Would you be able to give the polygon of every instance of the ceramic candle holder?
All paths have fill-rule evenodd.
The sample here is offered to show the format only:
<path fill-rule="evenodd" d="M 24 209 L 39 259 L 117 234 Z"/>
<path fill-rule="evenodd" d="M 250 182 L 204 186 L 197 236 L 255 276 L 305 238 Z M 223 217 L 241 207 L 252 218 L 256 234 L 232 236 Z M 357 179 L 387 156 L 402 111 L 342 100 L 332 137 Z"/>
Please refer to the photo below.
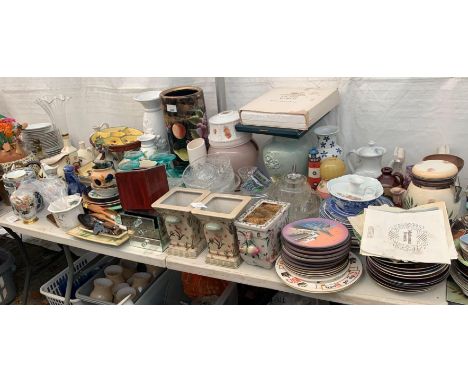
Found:
<path fill-rule="evenodd" d="M 203 223 L 204 232 L 209 252 L 206 258 L 206 262 L 209 263 L 233 268 L 237 268 L 242 262 L 239 252 L 236 229 L 234 221 L 239 216 L 252 198 L 248 196 L 212 193 L 200 202 L 204 205 L 204 208 L 193 208 L 192 213 Z"/>
<path fill-rule="evenodd" d="M 267 200 L 260 200 L 247 210 L 235 223 L 237 229 L 237 233 L 240 255 L 245 262 L 251 265 L 255 265 L 269 269 L 273 267 L 274 263 L 279 255 L 280 245 L 280 236 L 282 227 L 287 224 L 288 216 L 289 203 Z"/>
<path fill-rule="evenodd" d="M 205 190 L 176 187 L 172 189 L 151 205 L 163 218 L 170 242 L 167 253 L 172 255 L 195 258 L 206 247 L 206 243 L 201 224 L 191 213 L 192 208 L 191 203 L 196 203 L 202 201 L 210 192 Z"/>

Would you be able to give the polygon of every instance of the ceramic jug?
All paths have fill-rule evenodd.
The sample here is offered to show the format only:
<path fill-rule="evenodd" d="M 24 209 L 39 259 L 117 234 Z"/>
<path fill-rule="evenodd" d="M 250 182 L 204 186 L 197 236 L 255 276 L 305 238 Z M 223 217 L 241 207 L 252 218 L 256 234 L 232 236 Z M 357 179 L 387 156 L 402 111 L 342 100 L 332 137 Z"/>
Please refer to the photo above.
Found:
<path fill-rule="evenodd" d="M 384 189 L 384 195 L 389 197 L 393 196 L 390 191 L 392 188 L 402 186 L 404 179 L 404 175 L 399 172 L 393 171 L 392 167 L 383 167 L 381 170 L 381 175 L 377 178 L 382 185 Z"/>
<path fill-rule="evenodd" d="M 314 129 L 314 133 L 318 136 L 318 154 L 321 160 L 322 159 L 333 157 L 338 158 L 342 158 L 343 154 L 343 149 L 338 145 L 337 140 L 337 135 L 339 131 L 338 126 L 332 125 L 327 125 L 325 126 L 321 126 Z"/>
<path fill-rule="evenodd" d="M 347 163 L 352 173 L 363 176 L 377 178 L 381 175 L 382 159 L 383 155 L 386 153 L 386 149 L 383 147 L 375 146 L 375 141 L 369 141 L 367 146 L 364 146 L 352 151 L 348 152 L 346 156 Z M 351 159 L 352 155 L 351 154 L 355 155 L 358 160 L 356 166 Z"/>

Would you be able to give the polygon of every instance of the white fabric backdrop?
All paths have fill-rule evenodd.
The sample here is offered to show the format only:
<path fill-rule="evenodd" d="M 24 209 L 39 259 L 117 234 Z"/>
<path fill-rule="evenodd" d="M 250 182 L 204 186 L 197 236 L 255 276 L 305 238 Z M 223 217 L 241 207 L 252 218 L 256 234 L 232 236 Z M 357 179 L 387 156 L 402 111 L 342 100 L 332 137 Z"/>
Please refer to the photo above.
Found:
<path fill-rule="evenodd" d="M 342 100 L 340 106 L 326 117 L 323 123 L 336 123 L 341 127 L 340 144 L 347 150 L 361 146 L 371 139 L 387 148 L 386 162 L 390 160 L 395 145 L 406 148 L 407 163 L 413 163 L 428 154 L 434 153 L 440 144 L 449 144 L 452 153 L 468 159 L 468 79 L 463 78 L 252 78 L 226 78 L 227 107 L 236 109 L 272 87 L 308 86 L 313 87 L 338 86 Z M 214 78 L 178 78 L 0 78 L 0 113 L 15 117 L 21 121 L 35 122 L 48 121 L 45 112 L 32 101 L 40 95 L 64 94 L 72 97 L 68 110 L 69 128 L 75 144 L 80 140 L 87 140 L 94 126 L 106 122 L 115 125 L 141 126 L 142 107 L 131 99 L 140 91 L 187 84 L 197 85 L 204 88 L 208 117 L 217 113 Z M 468 178 L 468 163 L 461 175 L 462 184 L 466 185 Z M 257 141 L 262 144 L 268 137 L 258 135 Z"/>

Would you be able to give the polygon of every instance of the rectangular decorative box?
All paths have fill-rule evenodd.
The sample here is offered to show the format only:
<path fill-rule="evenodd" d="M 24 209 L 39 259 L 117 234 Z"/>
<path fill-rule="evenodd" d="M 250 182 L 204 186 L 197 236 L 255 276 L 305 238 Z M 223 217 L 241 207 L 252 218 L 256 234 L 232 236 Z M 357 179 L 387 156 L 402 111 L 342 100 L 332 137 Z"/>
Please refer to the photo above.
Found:
<path fill-rule="evenodd" d="M 127 171 L 117 171 L 116 178 L 121 204 L 124 210 L 151 210 L 151 204 L 156 200 L 166 193 L 169 189 L 166 173 L 165 166 L 157 166 L 152 168 Z"/>
<path fill-rule="evenodd" d="M 245 262 L 251 265 L 255 265 L 269 269 L 273 267 L 274 263 L 279 255 L 281 230 L 287 224 L 289 203 L 269 200 L 260 200 L 252 206 L 236 220 L 237 234 L 240 255 Z"/>
<path fill-rule="evenodd" d="M 206 247 L 206 243 L 201 224 L 191 213 L 193 208 L 191 204 L 199 202 L 209 194 L 209 191 L 205 190 L 175 187 L 165 194 L 152 204 L 152 207 L 163 217 L 166 229 L 168 233 L 170 242 L 167 254 L 188 257 L 196 257 Z"/>
<path fill-rule="evenodd" d="M 139 214 L 129 213 L 121 213 L 120 216 L 122 224 L 128 228 L 129 239 L 129 243 L 134 246 L 138 247 L 162 252 L 167 249 L 169 242 L 169 238 L 162 218 L 158 216 L 143 216 Z"/>
<path fill-rule="evenodd" d="M 234 224 L 235 219 L 239 216 L 250 201 L 252 197 L 247 196 L 216 193 L 212 193 L 200 202 L 205 207 L 193 209 L 192 214 L 196 216 L 203 224 L 204 232 L 209 252 L 206 258 L 206 262 L 227 267 L 236 268 L 241 264 L 242 260 L 239 255 L 239 251 L 237 241 L 236 228 Z"/>

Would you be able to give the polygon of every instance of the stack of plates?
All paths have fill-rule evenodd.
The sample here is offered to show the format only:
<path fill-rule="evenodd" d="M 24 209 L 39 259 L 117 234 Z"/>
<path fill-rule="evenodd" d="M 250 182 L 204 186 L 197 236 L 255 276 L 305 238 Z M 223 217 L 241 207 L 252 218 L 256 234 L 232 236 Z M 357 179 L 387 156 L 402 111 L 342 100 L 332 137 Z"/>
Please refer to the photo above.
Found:
<path fill-rule="evenodd" d="M 56 155 L 60 153 L 63 147 L 63 141 L 58 130 L 54 128 L 51 123 L 39 123 L 35 124 L 30 124 L 27 128 L 23 130 L 22 134 L 23 140 L 29 150 L 35 153 L 36 148 L 32 141 L 38 140 L 40 143 L 44 153 L 50 157 Z"/>
<path fill-rule="evenodd" d="M 120 206 L 120 200 L 117 187 L 115 187 L 116 192 L 115 195 L 109 196 L 102 196 L 95 190 L 88 188 L 83 197 L 83 201 L 87 203 L 95 204 L 105 208 L 108 208 Z"/>
<path fill-rule="evenodd" d="M 468 297 L 468 267 L 465 262 L 458 260 L 453 260 L 450 270 L 450 274 L 455 282 L 461 289 L 464 294 Z"/>
<path fill-rule="evenodd" d="M 298 220 L 287 225 L 282 229 L 282 250 L 281 255 L 276 264 L 276 270 L 281 279 L 294 288 L 312 292 L 331 292 L 345 289 L 358 279 L 362 272 L 362 268 L 359 259 L 353 255 L 350 256 L 350 235 L 348 229 L 342 224 L 333 220 L 318 218 Z"/>
<path fill-rule="evenodd" d="M 445 280 L 449 273 L 450 266 L 446 264 L 420 263 L 406 262 L 378 257 L 367 257 L 367 269 L 368 273 L 379 285 L 392 290 L 403 292 L 420 292 L 428 290 L 431 287 Z"/>
<path fill-rule="evenodd" d="M 359 240 L 356 236 L 348 219 L 349 216 L 355 216 L 363 212 L 364 207 L 360 208 L 342 208 L 334 197 L 331 197 L 324 200 L 320 207 L 319 214 L 320 217 L 337 221 L 345 225 L 350 233 L 351 237 L 351 242 L 352 246 L 357 248 L 360 244 Z M 394 206 L 391 200 L 385 197 L 381 196 L 370 203 L 369 205 L 387 205 Z M 350 206 L 350 203 L 346 204 Z M 358 205 L 359 203 L 354 204 Z M 364 206 L 367 207 L 367 204 Z"/>

